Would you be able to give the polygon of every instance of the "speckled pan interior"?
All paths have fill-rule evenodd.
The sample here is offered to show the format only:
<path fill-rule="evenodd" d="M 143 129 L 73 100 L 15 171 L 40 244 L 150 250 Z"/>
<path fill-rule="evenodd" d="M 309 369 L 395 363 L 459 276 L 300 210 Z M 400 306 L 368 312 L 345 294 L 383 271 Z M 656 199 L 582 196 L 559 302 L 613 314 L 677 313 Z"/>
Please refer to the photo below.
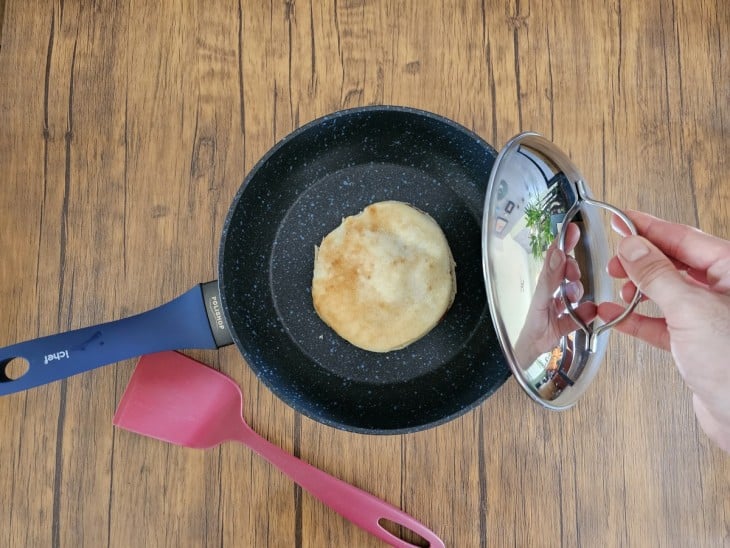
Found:
<path fill-rule="evenodd" d="M 497 152 L 475 134 L 449 120 L 423 111 L 399 107 L 368 107 L 334 113 L 302 127 L 277 144 L 251 171 L 235 198 L 224 227 L 219 264 L 219 282 L 226 318 L 236 343 L 250 367 L 277 396 L 298 411 L 324 424 L 355 432 L 383 434 L 412 432 L 446 422 L 476 406 L 503 384 L 510 374 L 489 318 L 481 266 L 481 218 L 486 185 Z M 433 217 L 444 230 L 456 262 L 457 290 L 456 300 L 439 325 L 423 338 L 402 350 L 381 354 L 361 350 L 342 339 L 320 320 L 312 305 L 311 288 L 315 246 L 347 216 L 358 213 L 368 204 L 384 200 L 398 200 L 410 203 Z"/>

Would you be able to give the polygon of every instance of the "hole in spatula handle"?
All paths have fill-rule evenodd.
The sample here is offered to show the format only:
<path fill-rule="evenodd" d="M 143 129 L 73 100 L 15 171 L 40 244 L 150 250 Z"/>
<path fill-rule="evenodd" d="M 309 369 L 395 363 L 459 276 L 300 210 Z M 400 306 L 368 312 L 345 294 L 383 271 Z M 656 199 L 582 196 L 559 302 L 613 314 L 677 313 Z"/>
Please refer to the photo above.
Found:
<path fill-rule="evenodd" d="M 15 358 L 12 358 L 4 362 L 0 362 L 0 378 L 4 378 L 11 381 L 20 378 L 28 372 L 29 368 L 29 363 L 26 359 L 19 357 Z"/>
<path fill-rule="evenodd" d="M 387 531 L 405 542 L 417 547 L 430 547 L 430 542 L 405 526 L 394 522 L 385 518 L 380 518 L 377 523 Z"/>

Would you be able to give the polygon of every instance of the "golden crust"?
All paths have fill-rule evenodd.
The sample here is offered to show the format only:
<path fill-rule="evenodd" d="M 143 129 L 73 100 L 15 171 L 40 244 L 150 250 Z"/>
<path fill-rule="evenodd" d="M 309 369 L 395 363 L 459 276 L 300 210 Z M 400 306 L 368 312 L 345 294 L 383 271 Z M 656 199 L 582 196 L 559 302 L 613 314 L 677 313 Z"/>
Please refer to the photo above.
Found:
<path fill-rule="evenodd" d="M 442 318 L 453 302 L 456 293 L 455 264 L 447 241 L 439 226 L 430 216 L 403 202 L 386 201 L 372 204 L 357 215 L 345 218 L 340 226 L 327 235 L 315 252 L 312 294 L 315 309 L 324 322 L 342 337 L 357 347 L 376 352 L 385 352 L 402 348 L 426 335 Z"/>

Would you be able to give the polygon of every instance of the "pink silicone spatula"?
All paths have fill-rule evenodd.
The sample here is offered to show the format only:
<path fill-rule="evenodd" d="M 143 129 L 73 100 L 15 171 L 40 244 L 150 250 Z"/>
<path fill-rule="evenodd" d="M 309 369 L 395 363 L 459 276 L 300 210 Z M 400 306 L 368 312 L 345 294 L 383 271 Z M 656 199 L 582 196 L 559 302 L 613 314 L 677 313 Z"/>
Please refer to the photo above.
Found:
<path fill-rule="evenodd" d="M 113 421 L 115 425 L 130 431 L 171 443 L 193 448 L 210 448 L 227 441 L 237 441 L 246 445 L 279 469 L 315 497 L 353 523 L 393 546 L 402 547 L 414 546 L 391 533 L 381 525 L 380 520 L 387 520 L 415 532 L 433 547 L 444 547 L 444 543 L 428 528 L 401 510 L 298 459 L 258 435 L 247 425 L 242 416 L 242 393 L 237 384 L 228 377 L 202 363 L 176 352 L 162 352 L 142 356 L 123 395 Z"/>

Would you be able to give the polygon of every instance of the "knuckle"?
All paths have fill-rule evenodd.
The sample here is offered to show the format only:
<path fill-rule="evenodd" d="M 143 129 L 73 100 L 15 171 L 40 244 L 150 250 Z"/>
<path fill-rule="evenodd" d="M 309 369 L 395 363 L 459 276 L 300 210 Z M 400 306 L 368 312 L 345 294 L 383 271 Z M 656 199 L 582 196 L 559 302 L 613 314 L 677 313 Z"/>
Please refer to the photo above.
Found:
<path fill-rule="evenodd" d="M 707 270 L 706 274 L 708 283 L 714 290 L 730 294 L 730 252 L 726 257 L 722 257 L 713 263 Z"/>
<path fill-rule="evenodd" d="M 659 281 L 667 276 L 675 273 L 674 267 L 667 261 L 663 260 L 654 260 L 644 265 L 636 281 L 636 285 L 640 291 L 650 291 L 656 284 Z"/>

